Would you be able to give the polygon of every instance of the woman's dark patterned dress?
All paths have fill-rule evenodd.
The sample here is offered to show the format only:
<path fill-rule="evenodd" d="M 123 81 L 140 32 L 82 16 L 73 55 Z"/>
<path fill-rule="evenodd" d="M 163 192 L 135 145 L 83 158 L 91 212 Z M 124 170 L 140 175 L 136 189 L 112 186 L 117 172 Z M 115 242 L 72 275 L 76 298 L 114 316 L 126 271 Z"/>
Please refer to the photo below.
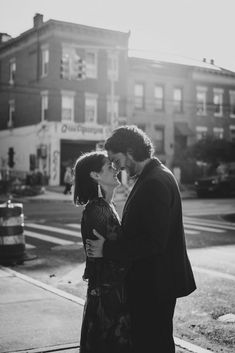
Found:
<path fill-rule="evenodd" d="M 131 353 L 130 327 L 130 319 L 126 301 L 126 296 L 124 284 L 124 278 L 128 268 L 128 264 L 121 263 L 103 258 L 87 258 L 84 275 L 84 279 L 88 280 L 88 288 L 82 323 L 80 345 L 80 353 Z M 86 206 L 82 216 L 81 229 L 84 246 L 87 238 L 96 239 L 92 230 L 95 229 L 103 236 L 111 241 L 115 241 L 121 234 L 121 228 L 118 215 L 113 207 L 102 198 L 98 198 L 89 202 Z"/>

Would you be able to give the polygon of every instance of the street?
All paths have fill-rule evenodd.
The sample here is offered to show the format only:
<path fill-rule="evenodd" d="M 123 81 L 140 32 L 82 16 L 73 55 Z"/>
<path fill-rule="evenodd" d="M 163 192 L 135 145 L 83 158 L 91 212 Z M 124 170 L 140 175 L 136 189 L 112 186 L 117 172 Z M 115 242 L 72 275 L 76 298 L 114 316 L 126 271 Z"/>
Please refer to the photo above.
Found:
<path fill-rule="evenodd" d="M 175 317 L 175 336 L 199 346 L 217 352 L 231 353 L 234 342 L 233 328 L 235 320 L 228 322 L 220 321 L 224 314 L 235 314 L 235 300 L 234 296 L 235 266 L 234 254 L 235 246 L 235 223 L 226 220 L 226 214 L 235 214 L 234 199 L 189 199 L 183 201 L 183 209 L 186 240 L 189 255 L 195 274 L 198 289 L 191 295 L 185 298 L 180 298 L 177 302 Z M 84 299 L 86 294 L 86 283 L 82 279 L 85 258 L 80 233 L 81 208 L 76 208 L 69 199 L 62 201 L 27 200 L 24 204 L 26 250 L 24 263 L 9 267 L 20 273 Z M 120 215 L 122 208 L 122 202 L 116 202 Z"/>

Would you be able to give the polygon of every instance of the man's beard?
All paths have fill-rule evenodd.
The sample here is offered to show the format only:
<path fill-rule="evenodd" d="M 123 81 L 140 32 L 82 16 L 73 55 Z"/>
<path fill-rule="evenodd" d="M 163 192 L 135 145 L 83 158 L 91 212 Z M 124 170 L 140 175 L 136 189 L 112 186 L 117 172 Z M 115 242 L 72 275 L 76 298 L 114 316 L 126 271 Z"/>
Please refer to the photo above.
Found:
<path fill-rule="evenodd" d="M 130 178 L 135 178 L 133 177 L 137 176 L 137 174 L 136 167 L 134 163 L 131 163 L 129 166 L 127 171 Z"/>

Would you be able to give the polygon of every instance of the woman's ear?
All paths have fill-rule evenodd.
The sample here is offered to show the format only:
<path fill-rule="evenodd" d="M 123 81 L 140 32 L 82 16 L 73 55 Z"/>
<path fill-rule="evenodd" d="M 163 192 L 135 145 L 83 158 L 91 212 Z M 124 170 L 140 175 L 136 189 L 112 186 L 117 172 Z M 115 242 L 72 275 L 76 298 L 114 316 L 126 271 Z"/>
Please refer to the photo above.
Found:
<path fill-rule="evenodd" d="M 91 178 L 96 181 L 100 180 L 99 179 L 99 173 L 92 171 L 90 173 Z"/>

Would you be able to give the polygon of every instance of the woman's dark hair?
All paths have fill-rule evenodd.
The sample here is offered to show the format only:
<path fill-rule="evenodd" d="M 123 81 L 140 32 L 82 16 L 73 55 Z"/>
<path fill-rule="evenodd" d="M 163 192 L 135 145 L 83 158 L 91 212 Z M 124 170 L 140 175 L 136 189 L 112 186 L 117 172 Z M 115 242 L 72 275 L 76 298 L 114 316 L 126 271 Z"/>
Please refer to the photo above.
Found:
<path fill-rule="evenodd" d="M 121 126 L 115 129 L 110 137 L 106 141 L 104 146 L 107 151 L 111 151 L 114 153 L 122 153 L 126 154 L 127 152 L 131 153 L 135 161 L 142 161 L 151 157 L 152 157 L 154 150 L 153 145 L 149 137 L 140 129 L 134 125 Z"/>
<path fill-rule="evenodd" d="M 97 197 L 98 191 L 98 186 L 96 182 L 92 178 L 89 173 L 93 171 L 99 173 L 104 165 L 106 160 L 106 153 L 100 151 L 98 152 L 89 152 L 82 155 L 78 158 L 73 169 L 74 175 L 74 196 L 73 200 L 75 205 L 83 205 L 93 198 Z"/>

